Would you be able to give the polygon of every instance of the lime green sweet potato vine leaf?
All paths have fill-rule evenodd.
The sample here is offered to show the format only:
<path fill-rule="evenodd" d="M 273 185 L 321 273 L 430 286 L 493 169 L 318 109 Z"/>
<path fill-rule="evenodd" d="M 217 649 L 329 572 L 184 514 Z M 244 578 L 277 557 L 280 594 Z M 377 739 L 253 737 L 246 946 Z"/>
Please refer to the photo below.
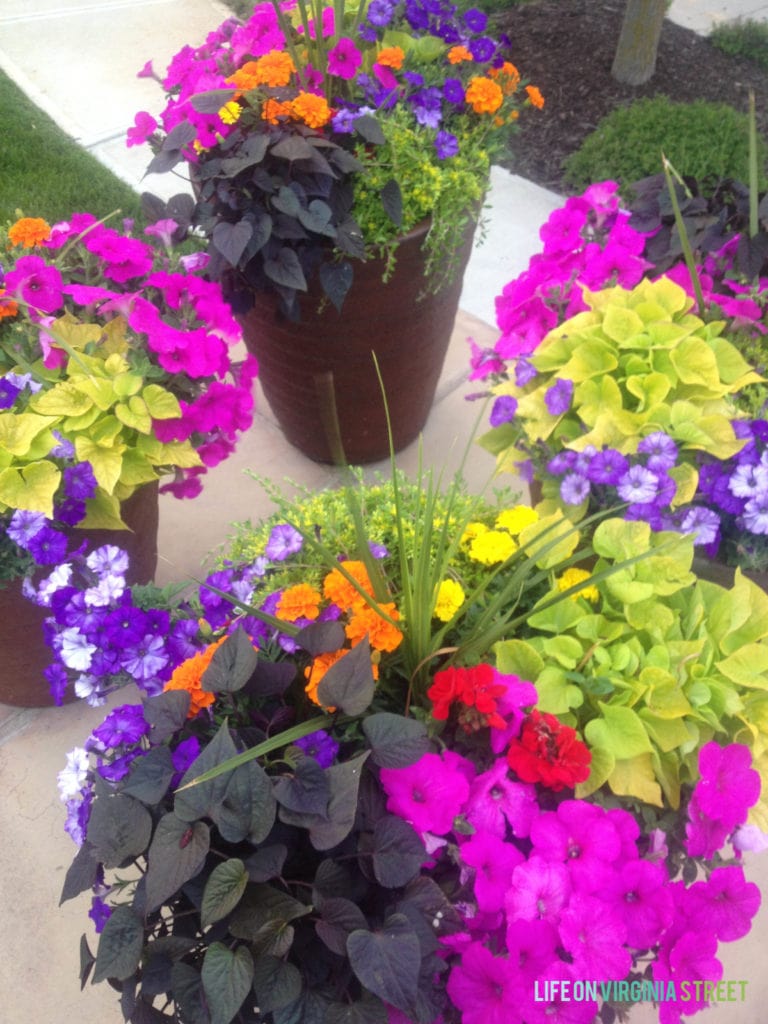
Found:
<path fill-rule="evenodd" d="M 538 706 L 575 727 L 590 749 L 592 758 L 590 777 L 576 789 L 580 797 L 602 788 L 642 804 L 679 806 L 681 787 L 698 778 L 698 749 L 709 740 L 747 743 L 763 782 L 763 793 L 749 820 L 768 829 L 768 595 L 738 571 L 730 590 L 696 577 L 690 571 L 693 549 L 691 537 L 651 532 L 646 524 L 614 519 L 602 523 L 595 532 L 594 547 L 599 557 L 591 572 L 598 599 L 594 603 L 580 597 L 547 608 L 545 597 L 528 617 L 524 635 L 494 645 L 497 669 L 534 682 L 539 695 Z M 640 560 L 601 579 L 600 570 L 645 553 Z"/>
<path fill-rule="evenodd" d="M 730 424 L 733 412 L 730 397 L 751 383 L 761 380 L 722 333 L 724 322 L 705 323 L 690 312 L 694 302 L 675 282 L 662 278 L 653 282 L 645 280 L 631 290 L 615 287 L 592 293 L 585 289 L 583 298 L 590 308 L 553 329 L 528 358 L 538 374 L 521 388 L 509 380 L 493 389 L 497 395 L 511 395 L 519 402 L 514 424 L 505 424 L 486 433 L 479 442 L 496 456 L 498 470 L 512 470 L 529 457 L 528 447 L 539 442 L 580 450 L 589 445 L 614 447 L 625 454 L 633 454 L 641 437 L 661 429 L 670 434 L 681 447 L 682 464 L 695 462 L 691 453 L 702 450 L 722 458 L 736 453 L 743 445 Z M 574 382 L 574 398 L 570 410 L 554 416 L 547 408 L 544 396 L 558 378 Z M 695 482 L 690 475 L 680 481 L 688 494 Z"/>

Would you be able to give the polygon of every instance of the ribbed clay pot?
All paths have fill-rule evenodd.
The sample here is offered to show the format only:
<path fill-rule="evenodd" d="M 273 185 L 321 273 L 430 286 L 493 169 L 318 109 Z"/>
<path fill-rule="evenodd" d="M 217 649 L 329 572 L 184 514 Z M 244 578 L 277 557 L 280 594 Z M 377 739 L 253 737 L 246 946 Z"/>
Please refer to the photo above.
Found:
<path fill-rule="evenodd" d="M 17 580 L 0 587 L 0 703 L 20 707 L 44 707 L 53 705 L 48 683 L 43 674 L 44 670 L 53 661 L 51 652 L 44 640 L 43 623 L 49 612 L 24 597 L 21 591 L 21 581 Z M 91 548 L 111 543 L 125 549 L 130 557 L 129 583 L 146 583 L 153 580 L 156 568 L 159 517 L 158 484 L 144 486 L 122 504 L 122 515 L 130 530 L 79 530 L 75 528 L 67 531 L 70 550 L 86 540 Z M 65 700 L 72 701 L 75 696 L 70 690 Z"/>
<path fill-rule="evenodd" d="M 465 270 L 471 251 L 475 224 L 468 226 L 457 257 L 455 274 L 435 293 L 426 293 L 424 242 L 430 225 L 426 221 L 402 239 L 397 249 L 395 272 L 385 284 L 382 280 L 384 265 L 380 259 L 354 263 L 354 280 L 340 314 L 330 302 L 323 303 L 319 284 L 301 297 L 301 321 L 295 324 L 280 313 L 275 296 L 258 292 L 254 309 L 240 318 L 247 347 L 259 360 L 259 379 L 270 406 L 288 441 L 314 461 L 362 464 L 386 458 L 389 452 L 384 400 L 372 353 L 378 362 L 392 426 L 394 450 L 400 450 L 415 439 L 426 423 L 453 329 Z M 334 438 L 339 435 L 343 457 Z M 334 423 L 334 406 L 338 421 L 338 432 Z"/>

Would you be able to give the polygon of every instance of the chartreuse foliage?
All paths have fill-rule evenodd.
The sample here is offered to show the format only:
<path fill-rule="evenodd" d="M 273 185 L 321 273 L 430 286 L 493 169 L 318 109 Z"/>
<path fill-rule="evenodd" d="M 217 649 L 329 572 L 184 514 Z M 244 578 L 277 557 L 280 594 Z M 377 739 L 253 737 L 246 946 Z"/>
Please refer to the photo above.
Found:
<path fill-rule="evenodd" d="M 614 519 L 602 523 L 593 534 L 598 569 L 651 547 L 650 556 L 597 581 L 598 601 L 568 601 L 531 613 L 528 638 L 503 641 L 495 647 L 498 669 L 536 680 L 540 708 L 579 728 L 592 752 L 592 768 L 589 780 L 577 787 L 577 796 L 587 796 L 605 785 L 615 794 L 658 806 L 679 807 L 681 786 L 696 781 L 698 750 L 712 738 L 747 743 L 763 780 L 763 793 L 750 818 L 764 830 L 768 828 L 768 594 L 737 571 L 734 587 L 729 590 L 691 575 L 692 541 L 687 535 L 653 534 L 647 524 Z"/>
<path fill-rule="evenodd" d="M 510 380 L 493 389 L 496 395 L 511 395 L 519 401 L 516 419 L 487 432 L 479 442 L 497 456 L 499 468 L 509 470 L 528 458 L 537 444 L 544 444 L 553 453 L 564 447 L 574 449 L 613 447 L 625 455 L 636 452 L 639 438 L 655 431 L 665 431 L 685 451 L 707 452 L 726 459 L 743 447 L 730 424 L 735 412 L 730 397 L 760 378 L 723 334 L 723 321 L 706 323 L 690 312 L 694 301 L 673 281 L 663 278 L 653 282 L 644 280 L 631 291 L 618 287 L 584 295 L 590 309 L 573 317 L 547 335 L 529 358 L 538 373 L 522 388 Z M 574 383 L 573 401 L 568 411 L 555 415 L 548 410 L 544 395 L 557 380 L 568 380 Z M 689 502 L 696 488 L 696 472 L 692 465 L 682 465 L 673 471 L 678 487 L 675 504 Z"/>
<path fill-rule="evenodd" d="M 369 648 L 364 641 L 331 668 L 323 681 L 323 698 L 337 707 L 336 726 L 343 726 L 346 743 L 336 763 L 326 768 L 290 743 L 332 720 L 323 714 L 269 738 L 252 724 L 284 704 L 296 667 L 268 661 L 238 628 L 215 653 L 202 684 L 216 694 L 221 723 L 179 782 L 174 773 L 169 742 L 207 730 L 206 724 L 187 719 L 189 693 L 172 690 L 145 702 L 145 717 L 151 724 L 148 750 L 116 785 L 98 784 L 85 844 L 67 874 L 62 899 L 67 900 L 91 887 L 100 866 L 120 869 L 124 898 L 106 922 L 94 957 L 82 939 L 82 979 L 109 980 L 121 987 L 125 1020 L 169 1021 L 152 1003 L 161 992 L 174 1001 L 178 1020 L 209 1024 L 259 1020 L 269 1012 L 274 1022 L 386 1022 L 385 1001 L 419 1022 L 435 1018 L 432 978 L 443 969 L 431 921 L 439 914 L 449 931 L 455 915 L 437 883 L 420 875 L 424 847 L 408 823 L 386 811 L 376 777 L 377 768 L 411 765 L 428 749 L 426 725 L 372 705 L 374 691 Z M 311 655 L 336 648 L 344 639 L 339 623 L 323 623 L 298 634 L 297 641 Z M 227 762 L 256 740 L 235 768 L 192 786 L 187 784 Z M 297 956 L 307 965 L 303 975 L 290 960 Z"/>
<path fill-rule="evenodd" d="M 94 356 L 83 351 L 86 345 L 103 337 L 101 326 L 69 322 L 64 318 L 50 329 L 72 353 L 63 369 L 47 369 L 39 360 L 31 366 L 36 378 L 51 383 L 36 393 L 25 393 L 25 404 L 0 412 L 0 510 L 22 508 L 41 512 L 53 519 L 53 502 L 60 485 L 61 471 L 49 455 L 57 444 L 56 432 L 73 442 L 77 460 L 90 462 L 99 487 L 82 524 L 91 528 L 120 526 L 120 502 L 136 488 L 158 478 L 160 467 L 192 467 L 201 463 L 191 441 L 162 443 L 154 435 L 153 422 L 178 418 L 182 412 L 177 398 L 163 386 L 147 380 L 145 370 L 132 368 L 124 354 L 128 346 L 124 322 L 119 318 L 112 321 L 113 328 L 102 355 Z"/>

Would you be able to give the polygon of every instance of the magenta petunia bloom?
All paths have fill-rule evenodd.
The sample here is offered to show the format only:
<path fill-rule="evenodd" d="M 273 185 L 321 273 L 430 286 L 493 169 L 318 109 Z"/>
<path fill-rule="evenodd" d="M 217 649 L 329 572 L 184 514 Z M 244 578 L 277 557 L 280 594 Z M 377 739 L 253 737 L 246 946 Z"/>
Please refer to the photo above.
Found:
<path fill-rule="evenodd" d="M 558 930 L 548 921 L 540 920 L 527 921 L 517 920 L 510 923 L 506 928 L 505 943 L 510 960 L 517 966 L 524 976 L 532 980 L 537 978 L 557 959 L 556 949 L 559 944 Z"/>
<path fill-rule="evenodd" d="M 488 833 L 478 832 L 460 846 L 460 855 L 464 864 L 474 869 L 473 887 L 479 910 L 488 913 L 494 913 L 502 909 L 512 873 L 515 867 L 524 862 L 524 856 L 514 845 Z"/>
<path fill-rule="evenodd" d="M 612 874 L 608 867 L 618 859 L 621 849 L 621 839 L 612 821 L 601 807 L 579 800 L 566 800 L 559 805 L 556 812 L 539 815 L 531 825 L 531 838 L 535 852 L 546 860 L 564 863 L 571 874 L 575 888 L 581 892 L 599 891 Z"/>
<path fill-rule="evenodd" d="M 130 147 L 144 144 L 152 134 L 158 127 L 157 121 L 148 112 L 140 111 L 135 115 L 134 124 L 126 133 L 126 146 Z"/>
<path fill-rule="evenodd" d="M 350 38 L 342 37 L 335 46 L 328 51 L 328 72 L 332 75 L 339 77 L 345 80 L 351 80 L 355 75 L 362 62 L 362 56 L 360 50 Z"/>
<path fill-rule="evenodd" d="M 601 899 L 576 892 L 563 912 L 559 926 L 559 933 L 563 946 L 573 958 L 574 969 L 580 977 L 601 980 L 626 978 L 632 964 L 632 957 L 623 945 L 626 939 L 626 926 L 620 914 Z"/>
<path fill-rule="evenodd" d="M 505 906 L 508 923 L 519 919 L 527 921 L 544 920 L 557 924 L 561 913 L 571 895 L 571 883 L 568 871 L 563 864 L 547 861 L 539 855 L 532 854 L 527 861 L 514 869 L 512 877 L 512 883 L 506 895 Z"/>
<path fill-rule="evenodd" d="M 654 981 L 674 981 L 678 988 L 682 983 L 708 980 L 716 982 L 722 978 L 723 966 L 716 956 L 718 943 L 715 933 L 706 929 L 685 931 L 668 943 L 663 943 L 658 958 L 652 965 Z M 702 997 L 696 998 L 694 985 L 689 985 L 688 990 L 689 999 L 660 1004 L 662 1009 L 668 1008 L 668 1013 L 659 1015 L 662 1023 L 675 1021 L 674 1011 L 692 1014 L 708 1005 Z"/>
<path fill-rule="evenodd" d="M 757 885 L 746 881 L 742 867 L 729 865 L 716 868 L 707 880 L 694 883 L 689 890 L 689 896 L 693 922 L 699 920 L 703 928 L 713 929 L 720 941 L 732 941 L 747 935 L 750 930 L 751 923 L 761 904 L 761 894 Z"/>
<path fill-rule="evenodd" d="M 696 799 L 703 812 L 734 828 L 746 819 L 748 809 L 756 803 L 760 795 L 760 776 L 752 767 L 752 757 L 749 748 L 744 745 L 734 743 L 722 748 L 714 741 L 703 746 L 699 753 L 699 769 L 701 777 L 695 789 Z"/>
<path fill-rule="evenodd" d="M 469 822 L 479 831 L 489 833 L 501 839 L 505 836 L 508 826 L 516 837 L 525 837 L 529 835 L 532 823 L 539 813 L 534 786 L 511 779 L 506 758 L 499 758 L 489 770 L 476 777 L 471 785 L 466 816 Z"/>
<path fill-rule="evenodd" d="M 461 1013 L 462 1024 L 510 1024 L 520 1019 L 516 1011 L 520 993 L 520 978 L 508 959 L 496 956 L 476 941 L 466 948 L 459 964 L 453 967 L 447 985 L 448 996 Z"/>
<path fill-rule="evenodd" d="M 610 901 L 621 916 L 626 927 L 628 946 L 639 949 L 652 948 L 672 923 L 674 911 L 671 893 L 667 887 L 668 873 L 664 864 L 642 859 L 635 859 L 621 866 L 600 892 L 601 897 Z"/>
<path fill-rule="evenodd" d="M 7 295 L 25 303 L 36 313 L 53 314 L 62 308 L 64 280 L 57 268 L 48 264 L 42 257 L 30 255 L 20 257 L 16 262 L 14 270 L 8 272 L 5 278 L 5 287 Z"/>
<path fill-rule="evenodd" d="M 444 835 L 452 829 L 454 820 L 462 811 L 469 795 L 470 783 L 459 765 L 450 765 L 438 754 L 426 753 L 414 764 L 398 769 L 382 769 L 380 775 L 381 783 L 388 797 L 387 804 L 388 810 L 410 822 L 416 831 Z"/>

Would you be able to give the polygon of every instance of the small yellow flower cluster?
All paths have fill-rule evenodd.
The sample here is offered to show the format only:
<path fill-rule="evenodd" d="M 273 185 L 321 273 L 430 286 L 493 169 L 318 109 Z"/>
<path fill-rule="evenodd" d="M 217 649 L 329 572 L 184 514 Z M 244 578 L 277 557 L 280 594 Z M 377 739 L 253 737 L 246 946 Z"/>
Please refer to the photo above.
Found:
<path fill-rule="evenodd" d="M 574 567 L 570 567 L 564 571 L 562 575 L 556 580 L 558 590 L 562 592 L 591 578 L 591 574 L 585 570 Z M 583 598 L 592 603 L 596 603 L 599 599 L 600 595 L 598 590 L 594 583 L 584 587 L 570 596 L 572 600 L 577 600 Z"/>
<path fill-rule="evenodd" d="M 521 505 L 503 511 L 498 515 L 492 529 L 481 522 L 469 522 L 461 541 L 463 546 L 468 549 L 469 557 L 483 564 L 490 565 L 505 561 L 519 548 L 515 539 L 525 527 L 538 520 L 538 514 L 530 507 Z"/>
<path fill-rule="evenodd" d="M 443 622 L 448 622 L 463 604 L 466 596 L 461 584 L 452 579 L 446 579 L 441 582 L 438 588 L 433 616 Z"/>

